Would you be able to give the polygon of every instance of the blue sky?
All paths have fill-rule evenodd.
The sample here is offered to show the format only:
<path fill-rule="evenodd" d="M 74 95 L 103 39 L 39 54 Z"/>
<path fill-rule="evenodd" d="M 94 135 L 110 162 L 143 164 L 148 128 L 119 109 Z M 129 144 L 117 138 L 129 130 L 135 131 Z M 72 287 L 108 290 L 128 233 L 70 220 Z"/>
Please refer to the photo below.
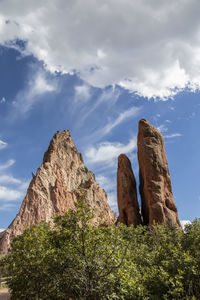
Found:
<path fill-rule="evenodd" d="M 138 184 L 138 171 L 136 142 L 138 122 L 140 118 L 146 118 L 161 131 L 165 139 L 166 149 L 174 196 L 181 220 L 192 220 L 196 217 L 200 217 L 200 187 L 199 183 L 200 147 L 199 131 L 200 127 L 200 96 L 199 92 L 200 82 L 200 23 L 199 19 L 200 5 L 199 0 L 175 0 L 170 2 L 150 0 L 135 1 L 131 0 L 83 1 L 56 1 L 51 0 L 35 1 L 26 1 L 2 0 L 0 4 L 0 228 L 6 228 L 18 212 L 32 176 L 40 165 L 44 154 L 54 133 L 58 130 L 69 129 L 78 149 L 83 155 L 85 163 L 95 174 L 97 180 L 108 194 L 110 206 L 117 211 L 116 185 L 117 155 L 125 152 L 131 160 Z"/>

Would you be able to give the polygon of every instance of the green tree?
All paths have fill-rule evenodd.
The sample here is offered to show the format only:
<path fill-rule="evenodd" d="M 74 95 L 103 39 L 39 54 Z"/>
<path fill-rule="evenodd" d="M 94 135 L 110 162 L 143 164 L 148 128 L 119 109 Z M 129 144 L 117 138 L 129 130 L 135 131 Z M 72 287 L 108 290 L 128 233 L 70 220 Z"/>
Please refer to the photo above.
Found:
<path fill-rule="evenodd" d="M 99 226 L 99 224 L 95 224 L 91 225 L 94 217 L 94 215 L 88 207 L 84 203 L 79 202 L 77 209 L 75 213 L 72 211 L 66 214 L 64 217 L 60 216 L 55 219 L 55 229 L 52 233 L 52 243 L 55 250 L 54 259 L 56 258 L 55 267 L 57 265 L 58 275 L 65 279 L 60 287 L 63 295 L 78 299 L 118 299 L 117 293 L 115 291 L 115 283 L 116 279 L 113 275 L 114 271 L 120 268 L 125 258 L 126 251 L 126 247 L 119 235 L 120 229 L 115 226 Z M 62 269 L 59 268 L 63 265 Z"/>
<path fill-rule="evenodd" d="M 126 248 L 122 246 L 122 241 L 119 234 L 120 228 L 113 226 L 108 227 L 102 226 L 91 225 L 94 216 L 91 210 L 83 203 L 79 202 L 76 207 L 76 211 L 70 211 L 63 216 L 59 216 L 54 219 L 54 225 L 51 229 L 49 224 L 43 223 L 27 229 L 22 236 L 18 236 L 12 243 L 12 250 L 3 261 L 7 271 L 11 276 L 7 282 L 12 294 L 12 299 L 95 299 L 119 299 L 115 290 L 116 284 L 116 277 L 113 276 L 113 272 L 120 268 L 125 258 Z"/>
<path fill-rule="evenodd" d="M 0 263 L 9 276 L 8 285 L 12 293 L 12 299 L 30 299 L 59 299 L 88 299 L 104 300 L 108 299 L 141 300 L 159 300 L 165 299 L 196 300 L 200 298 L 200 221 L 196 220 L 190 225 L 186 227 L 185 233 L 175 228 L 169 228 L 164 225 L 155 225 L 151 229 L 141 226 L 136 228 L 132 226 L 128 227 L 122 224 L 110 226 L 101 226 L 101 219 L 99 223 L 94 223 L 94 212 L 82 201 L 78 201 L 75 211 L 70 211 L 63 216 L 54 217 L 54 227 L 44 222 L 26 230 L 22 236 L 18 236 L 12 243 L 12 251 Z"/>
<path fill-rule="evenodd" d="M 48 253 L 52 246 L 49 244 L 48 237 L 50 230 L 50 225 L 46 223 L 42 223 L 38 225 L 28 228 L 23 235 L 17 237 L 12 243 L 12 251 L 3 259 L 4 273 L 9 276 L 10 276 L 7 283 L 9 287 L 12 292 L 12 299 L 48 299 L 46 298 L 42 298 L 43 296 L 50 287 L 49 282 L 49 276 L 50 278 L 49 270 Z"/>

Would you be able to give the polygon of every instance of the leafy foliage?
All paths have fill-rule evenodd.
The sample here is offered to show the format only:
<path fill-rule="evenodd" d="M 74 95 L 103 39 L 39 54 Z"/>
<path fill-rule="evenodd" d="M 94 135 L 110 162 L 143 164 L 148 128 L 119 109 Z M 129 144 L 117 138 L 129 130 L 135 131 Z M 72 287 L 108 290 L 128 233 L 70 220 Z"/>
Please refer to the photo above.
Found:
<path fill-rule="evenodd" d="M 10 276 L 8 280 L 8 285 L 12 293 L 12 299 L 30 299 L 97 299 L 124 299 L 129 300 L 140 299 L 145 300 L 176 299 L 191 300 L 200 299 L 200 221 L 196 220 L 185 228 L 185 233 L 176 229 L 169 229 L 164 225 L 156 225 L 150 230 L 142 226 L 134 227 L 127 227 L 121 224 L 117 226 L 100 226 L 93 222 L 93 213 L 84 203 L 78 202 L 76 212 L 71 211 L 62 216 L 55 217 L 53 228 L 45 222 L 27 229 L 22 236 L 18 236 L 12 243 L 12 251 L 0 261 L 5 274 Z"/>

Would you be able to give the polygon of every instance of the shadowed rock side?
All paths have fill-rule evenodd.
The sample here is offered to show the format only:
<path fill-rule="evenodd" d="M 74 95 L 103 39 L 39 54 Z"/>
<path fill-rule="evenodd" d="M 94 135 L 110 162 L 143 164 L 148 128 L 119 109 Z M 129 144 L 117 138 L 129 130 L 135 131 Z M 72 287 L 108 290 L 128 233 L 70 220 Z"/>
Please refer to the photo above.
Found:
<path fill-rule="evenodd" d="M 62 132 L 57 132 L 53 138 L 47 151 L 44 156 L 43 163 L 38 169 L 36 174 L 31 181 L 24 200 L 23 201 L 20 210 L 18 214 L 9 227 L 3 234 L 0 241 L 0 253 L 3 254 L 7 253 L 11 239 L 16 236 L 23 233 L 24 229 L 28 226 L 33 225 L 43 220 L 50 221 L 55 214 L 61 214 L 69 210 L 74 208 L 76 202 L 84 188 L 86 195 L 86 202 L 90 207 L 95 208 L 97 215 L 102 214 L 104 218 L 103 222 L 107 224 L 113 223 L 115 220 L 114 215 L 109 206 L 107 200 L 107 196 L 105 192 L 95 181 L 94 174 L 85 167 L 81 154 L 79 154 L 73 142 L 69 131 L 66 130 Z"/>
<path fill-rule="evenodd" d="M 131 225 L 132 224 L 135 226 L 142 224 L 141 216 L 139 210 L 139 206 L 137 196 L 136 183 L 134 175 L 132 169 L 130 161 L 126 155 L 125 154 L 121 154 L 118 158 L 117 182 L 117 194 L 119 214 L 118 221 L 127 225 Z"/>
<path fill-rule="evenodd" d="M 169 226 L 177 226 L 181 228 L 180 222 L 178 218 L 177 210 L 175 202 L 173 198 L 170 175 L 169 176 L 168 165 L 165 150 L 164 140 L 160 132 L 155 128 L 146 120 L 143 119 L 139 121 L 138 142 L 138 154 L 139 168 L 140 186 L 140 190 L 142 205 L 142 213 L 144 225 L 152 225 L 154 221 L 157 223 L 163 223 L 163 222 Z"/>

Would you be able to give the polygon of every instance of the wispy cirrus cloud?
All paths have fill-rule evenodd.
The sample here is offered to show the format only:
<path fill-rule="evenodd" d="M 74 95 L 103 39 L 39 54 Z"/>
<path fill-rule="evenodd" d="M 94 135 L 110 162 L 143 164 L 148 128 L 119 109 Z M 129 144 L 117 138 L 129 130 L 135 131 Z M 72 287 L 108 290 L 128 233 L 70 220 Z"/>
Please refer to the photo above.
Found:
<path fill-rule="evenodd" d="M 171 133 L 173 134 L 165 135 L 164 136 L 165 139 L 170 139 L 183 136 L 182 134 L 178 133 Z"/>
<path fill-rule="evenodd" d="M 133 107 L 123 112 L 121 112 L 115 120 L 113 120 L 104 126 L 101 131 L 106 135 L 107 134 L 113 129 L 119 125 L 120 124 L 132 117 L 133 117 L 137 116 L 140 111 L 141 111 L 141 107 Z"/>
<path fill-rule="evenodd" d="M 77 101 L 83 102 L 87 102 L 91 97 L 91 89 L 89 85 L 83 84 L 81 85 L 77 85 L 74 87 L 75 91 L 75 96 L 74 98 L 75 102 L 79 102 Z"/>
<path fill-rule="evenodd" d="M 118 100 L 121 94 L 121 92 L 119 88 L 114 86 L 104 89 L 102 89 L 100 93 L 96 98 L 94 96 L 91 103 L 90 101 L 89 105 L 84 105 L 84 110 L 81 116 L 77 125 L 79 127 L 81 127 L 87 118 L 91 116 L 91 114 L 95 113 L 96 110 L 102 105 L 106 104 L 108 108 L 114 105 Z M 89 92 L 91 97 L 93 94 L 91 86 Z M 76 92 L 75 95 L 75 102 L 77 102 L 77 101 Z"/>
<path fill-rule="evenodd" d="M 159 126 L 157 126 L 157 129 L 162 133 L 164 138 L 167 139 L 172 139 L 177 137 L 181 137 L 182 135 L 183 134 L 177 133 L 166 134 L 167 130 L 168 132 L 168 127 L 165 126 L 167 125 L 162 124 Z M 172 122 L 167 122 L 170 120 L 166 120 L 166 123 L 170 123 Z"/>
<path fill-rule="evenodd" d="M 89 135 L 88 139 L 93 141 L 94 142 L 100 140 L 109 134 L 114 129 L 121 124 L 127 121 L 131 118 L 138 116 L 141 111 L 142 108 L 140 107 L 134 107 L 134 106 L 118 114 L 118 116 L 109 120 L 106 124 L 101 126 L 101 128 L 96 130 L 91 134 Z"/>
<path fill-rule="evenodd" d="M 21 180 L 13 177 L 14 176 L 8 175 L 1 175 L 0 173 L 0 184 L 21 184 L 22 182 Z"/>
<path fill-rule="evenodd" d="M 0 172 L 7 169 L 12 166 L 15 162 L 15 160 L 13 159 L 8 160 L 7 162 L 0 165 Z"/>
<path fill-rule="evenodd" d="M 157 126 L 157 129 L 162 133 L 169 131 L 168 130 L 168 128 L 163 124 L 159 125 L 161 126 Z"/>
<path fill-rule="evenodd" d="M 39 102 L 42 98 L 44 100 L 42 97 L 47 94 L 53 92 L 55 92 L 57 88 L 57 83 L 55 79 L 48 79 L 47 75 L 44 71 L 40 70 L 36 71 L 32 70 L 31 75 L 27 83 L 23 89 L 18 92 L 14 101 L 13 102 L 14 107 L 20 112 L 24 114 L 28 112 L 32 107 L 35 103 Z"/>
<path fill-rule="evenodd" d="M 16 204 L 12 203 L 1 203 L 0 207 L 0 211 L 9 211 L 16 208 Z M 1 229 L 0 231 L 4 231 L 6 229 Z"/>
<path fill-rule="evenodd" d="M 6 146 L 7 148 L 7 143 L 1 140 L 0 141 L 0 150 L 5 148 Z"/>

